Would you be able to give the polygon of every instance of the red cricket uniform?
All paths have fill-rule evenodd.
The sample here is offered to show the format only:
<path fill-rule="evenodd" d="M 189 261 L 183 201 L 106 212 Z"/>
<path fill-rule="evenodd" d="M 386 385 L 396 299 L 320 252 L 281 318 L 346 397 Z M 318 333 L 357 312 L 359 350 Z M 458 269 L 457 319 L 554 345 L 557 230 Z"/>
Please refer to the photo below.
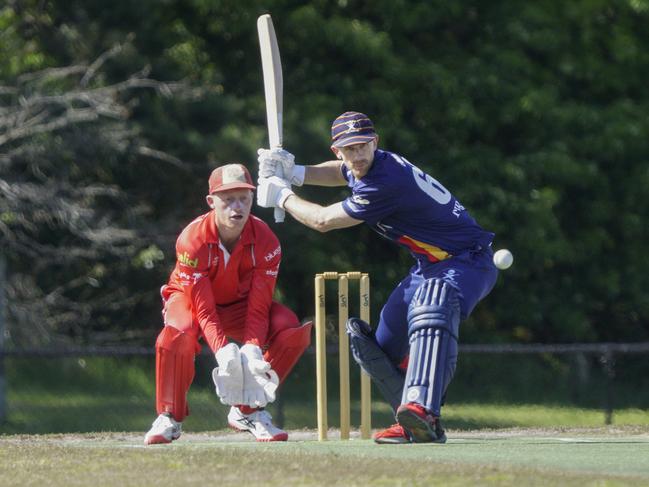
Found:
<path fill-rule="evenodd" d="M 263 345 L 266 340 L 269 322 L 269 313 L 281 258 L 281 248 L 277 238 L 263 221 L 251 215 L 231 255 L 220 243 L 213 212 L 209 212 L 197 218 L 184 229 L 177 240 L 176 247 L 177 262 L 166 287 L 163 287 L 162 294 L 167 304 L 165 312 L 165 323 L 185 331 L 187 326 L 181 316 L 184 312 L 169 303 L 179 293 L 186 305 L 191 305 L 192 317 L 192 327 L 199 327 L 208 344 L 214 352 L 227 343 L 226 334 L 240 341 Z"/>
<path fill-rule="evenodd" d="M 157 369 L 157 387 L 156 400 L 158 413 L 171 413 L 178 422 L 188 414 L 186 395 L 194 375 L 194 355 L 202 350 L 197 340 L 203 337 L 214 353 L 227 343 L 229 338 L 242 343 L 253 343 L 265 350 L 265 358 L 283 381 L 309 344 L 311 324 L 300 326 L 298 319 L 290 309 L 272 300 L 281 258 L 281 247 L 277 238 L 265 222 L 251 215 L 245 225 L 241 235 L 231 254 L 220 244 L 214 213 L 211 211 L 197 218 L 183 230 L 176 242 L 177 263 L 168 281 L 161 291 L 164 302 L 163 314 L 165 326 L 156 341 Z"/>

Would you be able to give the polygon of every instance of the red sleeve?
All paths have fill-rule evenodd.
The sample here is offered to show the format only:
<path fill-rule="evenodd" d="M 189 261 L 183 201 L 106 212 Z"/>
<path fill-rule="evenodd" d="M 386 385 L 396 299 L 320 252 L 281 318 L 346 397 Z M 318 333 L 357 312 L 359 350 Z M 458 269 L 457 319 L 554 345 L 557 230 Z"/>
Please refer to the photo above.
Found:
<path fill-rule="evenodd" d="M 212 351 L 215 352 L 227 343 L 227 338 L 222 331 L 217 313 L 213 294 L 208 274 L 208 270 L 210 249 L 206 243 L 194 243 L 187 236 L 181 235 L 176 244 L 177 259 L 176 270 L 184 293 L 190 297 L 193 307 L 193 311 L 205 338 Z"/>
<path fill-rule="evenodd" d="M 217 351 L 228 342 L 227 338 L 222 331 L 216 309 L 210 281 L 206 276 L 195 283 L 190 291 L 195 315 L 206 341 L 213 352 Z"/>
<path fill-rule="evenodd" d="M 244 341 L 248 343 L 253 343 L 260 346 L 265 344 L 268 332 L 270 309 L 279 269 L 281 258 L 281 246 L 276 236 L 266 227 L 263 232 L 258 232 L 255 244 L 255 266 L 248 298 L 248 303 Z"/>

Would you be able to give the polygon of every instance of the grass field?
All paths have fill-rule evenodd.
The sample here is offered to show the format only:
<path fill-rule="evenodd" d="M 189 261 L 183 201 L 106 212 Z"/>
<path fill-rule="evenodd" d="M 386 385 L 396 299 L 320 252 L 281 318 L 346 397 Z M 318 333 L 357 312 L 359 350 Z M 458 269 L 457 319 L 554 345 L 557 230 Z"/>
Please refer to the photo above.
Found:
<path fill-rule="evenodd" d="M 480 485 L 493 486 L 548 485 L 584 486 L 637 486 L 649 484 L 649 427 L 626 427 L 621 428 L 542 429 L 514 429 L 448 432 L 449 440 L 446 445 L 377 445 L 368 440 L 362 440 L 317 442 L 315 432 L 307 430 L 292 431 L 289 442 L 272 444 L 256 443 L 246 435 L 221 431 L 184 435 L 172 445 L 143 446 L 141 436 L 130 433 L 104 433 L 65 435 L 0 435 L 0 486 L 74 486 L 87 485 L 154 486 L 208 485 L 229 486 L 339 485 L 352 486 Z"/>
<path fill-rule="evenodd" d="M 649 485 L 649 417 L 645 389 L 637 379 L 633 388 L 616 388 L 613 426 L 605 427 L 599 383 L 591 381 L 585 397 L 573 397 L 569 381 L 544 389 L 538 382 L 538 374 L 523 370 L 535 380 L 505 385 L 491 378 L 467 374 L 444 409 L 443 418 L 450 439 L 446 445 L 379 445 L 357 438 L 348 442 L 333 440 L 322 443 L 316 442 L 313 372 L 309 362 L 296 369 L 286 384 L 282 400 L 268 408 L 276 418 L 282 417 L 291 437 L 288 443 L 270 444 L 256 443 L 246 435 L 225 431 L 227 408 L 216 400 L 209 375 L 212 363 L 203 364 L 188 396 L 192 413 L 183 424 L 185 433 L 175 444 L 144 447 L 142 437 L 155 417 L 154 370 L 151 359 L 94 359 L 82 360 L 16 359 L 8 363 L 8 417 L 0 426 L 0 486 L 202 486 L 364 485 L 427 485 L 513 486 L 526 485 L 606 486 Z M 393 421 L 390 407 L 374 395 L 372 419 L 374 428 L 386 427 Z M 328 423 L 334 428 L 338 423 L 337 385 L 332 380 Z M 352 422 L 358 422 L 359 407 L 357 395 L 352 400 Z M 514 371 L 526 364 L 521 359 L 509 368 Z"/>
<path fill-rule="evenodd" d="M 9 420 L 0 426 L 0 434 L 31 434 L 106 431 L 146 431 L 155 417 L 154 395 L 133 395 L 98 392 L 90 393 L 68 393 L 64 395 L 45 391 L 37 391 L 27 394 L 11 395 Z M 480 403 L 451 403 L 444 408 L 444 425 L 450 428 L 460 430 L 511 428 L 520 427 L 595 427 L 604 425 L 604 412 L 600 410 L 557 405 Z M 186 420 L 185 427 L 187 431 L 194 432 L 207 431 L 225 427 L 228 408 L 219 403 L 211 389 L 192 388 L 188 397 L 192 413 Z M 311 398 L 298 402 L 285 401 L 283 406 L 284 424 L 287 428 L 296 429 L 316 426 L 316 408 Z M 649 411 L 640 409 L 628 408 L 615 410 L 613 421 L 615 426 L 649 425 Z M 377 427 L 384 427 L 393 422 L 391 410 L 386 403 L 375 400 L 372 405 L 372 422 Z M 338 426 L 339 405 L 337 401 L 329 401 L 329 425 Z M 352 421 L 357 423 L 360 416 L 358 401 L 352 401 Z M 268 408 L 274 416 L 278 416 L 277 405 L 273 404 Z"/>

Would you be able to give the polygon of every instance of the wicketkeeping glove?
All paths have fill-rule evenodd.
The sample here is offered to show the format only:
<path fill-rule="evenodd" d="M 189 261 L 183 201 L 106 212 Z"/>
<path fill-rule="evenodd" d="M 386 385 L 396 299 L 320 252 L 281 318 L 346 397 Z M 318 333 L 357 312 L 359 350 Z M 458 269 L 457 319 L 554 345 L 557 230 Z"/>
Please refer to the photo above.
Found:
<path fill-rule="evenodd" d="M 276 176 L 287 181 L 291 184 L 299 186 L 303 185 L 305 176 L 305 166 L 301 165 L 296 165 L 294 161 L 295 159 L 294 155 L 283 149 L 266 149 L 260 148 L 258 151 L 259 173 L 259 178 L 268 178 Z"/>
<path fill-rule="evenodd" d="M 218 367 L 214 368 L 212 372 L 212 376 L 215 386 L 217 394 L 223 404 L 232 405 L 243 404 L 243 372 L 240 351 L 236 344 L 230 343 L 218 350 L 215 354 L 216 359 L 218 363 Z"/>
<path fill-rule="evenodd" d="M 279 384 L 279 378 L 268 362 L 264 360 L 260 347 L 252 344 L 246 344 L 242 346 L 240 351 L 241 355 L 243 372 L 243 403 L 251 407 L 264 407 L 269 403 L 274 401 L 276 397 L 276 391 Z"/>

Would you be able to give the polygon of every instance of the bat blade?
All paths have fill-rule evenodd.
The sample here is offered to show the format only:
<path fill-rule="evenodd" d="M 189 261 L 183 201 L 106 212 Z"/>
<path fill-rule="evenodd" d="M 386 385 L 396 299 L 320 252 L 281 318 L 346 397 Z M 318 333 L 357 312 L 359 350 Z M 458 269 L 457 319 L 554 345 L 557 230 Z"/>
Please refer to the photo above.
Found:
<path fill-rule="evenodd" d="M 271 147 L 282 147 L 282 123 L 283 101 L 283 80 L 280 54 L 276 36 L 272 20 L 270 14 L 266 14 L 259 17 L 257 22 L 263 73 L 268 131 Z"/>
<path fill-rule="evenodd" d="M 268 13 L 258 17 L 257 26 L 262 64 L 269 144 L 271 148 L 281 148 L 283 141 L 283 80 L 280 54 L 272 19 Z M 284 222 L 285 212 L 281 209 L 275 208 L 275 222 Z"/>

